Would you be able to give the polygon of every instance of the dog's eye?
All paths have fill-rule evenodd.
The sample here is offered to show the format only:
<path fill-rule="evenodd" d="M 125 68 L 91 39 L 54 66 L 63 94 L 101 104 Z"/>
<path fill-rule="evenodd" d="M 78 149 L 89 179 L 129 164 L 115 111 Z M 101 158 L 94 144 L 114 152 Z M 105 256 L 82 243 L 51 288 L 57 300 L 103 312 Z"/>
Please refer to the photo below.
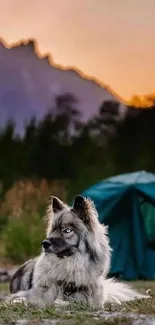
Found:
<path fill-rule="evenodd" d="M 61 232 L 68 234 L 72 232 L 72 229 L 70 228 L 65 228 L 61 230 L 63 231 Z"/>

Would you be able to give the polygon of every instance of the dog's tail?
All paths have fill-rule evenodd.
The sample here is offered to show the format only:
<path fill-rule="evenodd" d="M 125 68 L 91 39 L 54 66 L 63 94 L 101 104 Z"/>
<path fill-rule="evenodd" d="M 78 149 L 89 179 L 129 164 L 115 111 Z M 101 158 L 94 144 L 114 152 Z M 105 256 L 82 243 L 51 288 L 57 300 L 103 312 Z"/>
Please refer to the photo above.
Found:
<path fill-rule="evenodd" d="M 144 295 L 131 288 L 130 286 L 124 283 L 116 281 L 113 277 L 112 279 L 105 279 L 103 284 L 104 288 L 104 302 L 111 303 L 116 303 L 120 304 L 123 302 L 130 301 L 135 299 L 150 298 L 150 296 L 148 295 Z"/>

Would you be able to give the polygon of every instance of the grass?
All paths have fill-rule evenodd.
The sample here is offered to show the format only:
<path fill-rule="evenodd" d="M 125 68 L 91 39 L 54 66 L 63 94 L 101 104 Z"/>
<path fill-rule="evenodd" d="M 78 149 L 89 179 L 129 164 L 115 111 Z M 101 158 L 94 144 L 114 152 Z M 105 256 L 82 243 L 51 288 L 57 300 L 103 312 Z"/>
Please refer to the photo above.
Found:
<path fill-rule="evenodd" d="M 27 307 L 22 304 L 15 304 L 8 307 L 1 303 L 0 310 L 0 324 L 15 324 L 17 320 L 22 319 L 29 320 L 29 324 L 37 325 L 42 320 L 48 319 L 53 320 L 53 324 L 76 325 L 99 325 L 103 324 L 108 325 L 131 325 L 133 320 L 132 319 L 133 314 L 139 315 L 144 314 L 147 318 L 150 316 L 155 316 L 155 281 L 150 282 L 150 281 L 143 282 L 143 281 L 132 282 L 132 286 L 136 288 L 143 293 L 145 293 L 147 289 L 151 289 L 152 297 L 147 300 L 143 299 L 132 302 L 124 303 L 120 306 L 116 305 L 105 305 L 104 311 L 96 310 L 84 305 L 74 303 L 70 307 L 60 308 L 49 307 L 44 309 L 39 309 L 35 307 L 29 306 Z M 4 291 L 8 292 L 8 284 L 1 284 L 0 289 L 3 293 Z M 106 314 L 111 315 L 113 314 L 113 317 L 106 319 L 107 318 L 102 316 Z"/>
<path fill-rule="evenodd" d="M 9 290 L 9 284 L 7 283 L 0 283 L 0 291 L 3 291 L 1 290 L 8 292 Z"/>
<path fill-rule="evenodd" d="M 56 320 L 60 323 L 57 324 L 76 325 L 80 325 L 82 324 L 87 325 L 92 325 L 103 324 L 103 318 L 102 318 L 95 314 L 96 311 L 81 307 L 81 310 L 76 304 L 69 309 L 61 309 L 57 310 L 51 307 L 52 308 L 39 309 L 35 307 L 29 306 L 27 307 L 21 304 L 20 305 L 16 304 L 18 305 L 13 305 L 8 308 L 2 305 L 0 308 L 0 322 L 6 324 L 14 324 L 17 320 L 22 319 L 22 320 L 26 319 L 32 322 L 30 324 L 39 324 L 40 321 L 45 319 Z M 121 317 L 113 317 L 113 323 L 109 322 L 110 321 L 105 319 L 104 324 L 108 325 L 109 324 L 122 324 L 126 325 L 130 324 L 130 320 L 124 315 Z"/>

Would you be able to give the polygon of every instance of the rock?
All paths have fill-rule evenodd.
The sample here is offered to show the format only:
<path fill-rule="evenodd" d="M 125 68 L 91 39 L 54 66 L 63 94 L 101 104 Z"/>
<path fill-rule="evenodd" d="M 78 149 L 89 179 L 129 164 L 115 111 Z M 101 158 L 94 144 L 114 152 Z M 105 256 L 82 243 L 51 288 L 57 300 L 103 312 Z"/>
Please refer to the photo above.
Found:
<path fill-rule="evenodd" d="M 21 319 L 16 321 L 16 325 L 26 325 L 30 322 L 29 321 L 25 319 Z"/>
<path fill-rule="evenodd" d="M 43 319 L 45 320 L 41 320 L 40 325 L 60 325 L 62 323 L 63 325 L 63 320 L 57 319 L 52 320 L 48 319 Z"/>
<path fill-rule="evenodd" d="M 3 268 L 0 268 L 0 275 L 4 275 L 8 274 L 7 270 Z"/>
<path fill-rule="evenodd" d="M 10 269 L 0 268 L 0 283 L 10 282 L 11 279 L 15 272 L 17 271 L 18 267 L 14 267 Z"/>
<path fill-rule="evenodd" d="M 9 281 L 10 279 L 9 275 L 7 270 L 3 268 L 0 268 L 0 283 L 4 283 Z"/>

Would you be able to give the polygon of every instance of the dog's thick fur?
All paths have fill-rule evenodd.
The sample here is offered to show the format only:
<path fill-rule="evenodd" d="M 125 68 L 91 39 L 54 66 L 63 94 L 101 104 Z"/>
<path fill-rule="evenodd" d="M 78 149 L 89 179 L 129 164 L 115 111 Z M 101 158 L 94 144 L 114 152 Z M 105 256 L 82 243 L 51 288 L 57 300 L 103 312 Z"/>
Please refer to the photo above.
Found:
<path fill-rule="evenodd" d="M 77 196 L 75 200 L 72 208 L 65 204 L 56 197 L 52 197 L 50 205 L 48 209 L 48 217 L 47 238 L 42 242 L 43 248 L 41 254 L 37 258 L 30 260 L 20 267 L 14 275 L 10 283 L 11 301 L 18 298 L 26 298 L 28 302 L 35 304 L 40 307 L 51 305 L 56 300 L 69 301 L 73 300 L 86 302 L 94 306 L 103 306 L 105 302 L 116 303 L 120 303 L 124 301 L 132 300 L 136 297 L 138 298 L 147 297 L 140 294 L 125 284 L 117 282 L 113 279 L 106 279 L 110 266 L 111 249 L 109 245 L 109 240 L 107 234 L 107 227 L 99 223 L 98 218 L 98 214 L 92 201 L 81 196 Z"/>

